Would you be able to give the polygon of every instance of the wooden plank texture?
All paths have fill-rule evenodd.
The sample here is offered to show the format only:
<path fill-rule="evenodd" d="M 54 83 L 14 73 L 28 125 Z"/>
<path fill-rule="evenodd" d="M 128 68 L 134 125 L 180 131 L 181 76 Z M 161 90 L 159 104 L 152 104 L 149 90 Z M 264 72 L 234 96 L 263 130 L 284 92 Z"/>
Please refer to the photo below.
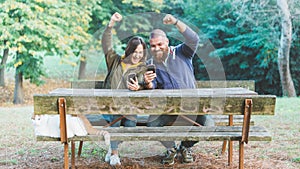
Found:
<path fill-rule="evenodd" d="M 229 122 L 228 115 L 212 115 L 213 118 L 216 126 L 227 126 Z M 102 116 L 97 115 L 94 117 L 89 116 L 89 120 L 93 126 L 102 126 L 107 125 L 107 121 L 102 118 Z M 146 115 L 138 115 L 137 120 L 137 125 L 140 126 L 145 126 L 147 125 L 148 117 L 150 116 Z M 183 119 L 179 116 L 174 124 L 167 124 L 168 127 L 168 125 L 177 126 L 190 126 L 191 124 L 191 123 Z M 233 125 L 236 126 L 241 126 L 243 123 L 243 116 L 241 115 L 235 115 L 233 118 Z M 254 121 L 252 119 L 250 122 L 250 125 L 254 125 Z M 193 119 L 195 118 L 190 118 Z"/>
<path fill-rule="evenodd" d="M 255 91 L 255 81 L 253 80 L 209 80 L 205 81 L 199 80 L 201 81 L 197 81 L 197 88 L 227 88 L 240 87 L 248 89 L 252 91 Z M 103 89 L 104 81 L 83 80 L 77 80 L 79 81 L 72 81 L 71 84 L 71 88 L 84 89 Z"/>
<path fill-rule="evenodd" d="M 229 88 L 240 87 L 248 89 L 252 91 L 255 91 L 255 81 L 253 80 L 219 80 L 208 80 L 206 81 L 197 81 L 197 88 Z"/>
<path fill-rule="evenodd" d="M 164 90 L 143 90 L 135 92 L 126 90 L 94 89 L 58 89 L 48 94 L 34 95 L 34 114 L 57 114 L 57 109 L 56 102 L 59 97 L 64 97 L 66 100 L 68 114 L 147 114 L 165 114 L 176 115 L 181 114 L 186 115 L 213 114 L 234 115 L 243 114 L 244 99 L 253 99 L 253 104 L 252 115 L 274 115 L 276 96 L 272 95 L 257 95 L 257 93 L 241 88 L 220 88 L 216 89 L 198 89 Z"/>
<path fill-rule="evenodd" d="M 109 132 L 112 140 L 135 141 L 181 141 L 219 141 L 228 140 L 237 141 L 241 139 L 242 126 L 221 126 L 209 127 L 207 126 L 203 127 L 189 126 L 191 127 L 175 126 L 166 126 L 164 127 L 151 127 L 119 128 L 105 128 L 105 130 Z M 249 137 L 249 141 L 271 141 L 271 136 L 269 132 L 265 128 L 261 126 L 254 126 L 250 128 Z M 76 136 L 72 138 L 69 138 L 69 140 L 80 141 L 103 141 L 103 136 L 89 135 L 80 137 Z M 37 136 L 37 141 L 59 141 L 58 138 L 45 137 Z M 103 129 L 102 127 L 97 129 Z"/>

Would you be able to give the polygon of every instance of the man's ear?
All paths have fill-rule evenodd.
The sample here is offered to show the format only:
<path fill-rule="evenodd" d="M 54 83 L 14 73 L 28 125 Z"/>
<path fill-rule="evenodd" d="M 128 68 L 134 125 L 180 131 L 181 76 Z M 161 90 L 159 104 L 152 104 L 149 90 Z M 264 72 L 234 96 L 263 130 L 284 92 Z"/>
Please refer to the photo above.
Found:
<path fill-rule="evenodd" d="M 165 39 L 167 46 L 169 46 L 169 40 L 170 39 L 166 38 Z"/>

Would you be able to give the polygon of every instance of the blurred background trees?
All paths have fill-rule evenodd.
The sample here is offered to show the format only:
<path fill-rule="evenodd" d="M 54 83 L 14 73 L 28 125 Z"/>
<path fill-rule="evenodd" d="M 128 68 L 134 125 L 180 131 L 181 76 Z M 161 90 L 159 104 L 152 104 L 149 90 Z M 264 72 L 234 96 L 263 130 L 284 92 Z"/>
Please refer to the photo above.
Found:
<path fill-rule="evenodd" d="M 118 51 L 122 51 L 128 39 L 125 35 L 136 34 L 144 36 L 147 41 L 147 31 L 155 27 L 154 22 L 160 22 L 159 18 L 147 18 L 146 13 L 159 14 L 170 13 L 198 29 L 201 39 L 199 51 L 200 55 L 194 59 L 195 76 L 197 80 L 210 80 L 207 70 L 218 72 L 221 68 L 208 61 L 216 59 L 221 61 L 225 72 L 226 80 L 255 80 L 257 92 L 263 94 L 275 94 L 279 96 L 294 96 L 299 95 L 300 77 L 296 76 L 300 73 L 300 67 L 296 64 L 300 62 L 300 40 L 299 36 L 300 20 L 300 2 L 296 0 L 264 0 L 260 1 L 248 0 L 222 0 L 216 1 L 204 0 L 200 1 L 194 0 L 147 0 L 143 1 L 131 0 L 83 0 L 79 1 L 71 0 L 1 0 L 0 9 L 0 86 L 5 86 L 5 74 L 7 70 L 15 69 L 15 92 L 14 103 L 22 103 L 22 85 L 23 79 L 28 79 L 32 83 L 39 85 L 43 84 L 43 77 L 47 77 L 47 73 L 44 68 L 45 57 L 59 56 L 61 64 L 73 67 L 78 71 L 76 79 L 88 79 L 87 65 L 93 62 L 93 56 L 101 57 L 101 45 L 99 39 L 112 14 L 119 11 L 127 20 L 116 26 L 118 30 L 115 34 L 115 46 Z M 171 44 L 177 44 L 179 39 L 171 38 Z M 100 68 L 105 72 L 106 67 L 101 64 Z M 290 39 L 285 39 L 285 34 L 290 35 Z M 283 5 L 286 1 L 287 7 Z"/>

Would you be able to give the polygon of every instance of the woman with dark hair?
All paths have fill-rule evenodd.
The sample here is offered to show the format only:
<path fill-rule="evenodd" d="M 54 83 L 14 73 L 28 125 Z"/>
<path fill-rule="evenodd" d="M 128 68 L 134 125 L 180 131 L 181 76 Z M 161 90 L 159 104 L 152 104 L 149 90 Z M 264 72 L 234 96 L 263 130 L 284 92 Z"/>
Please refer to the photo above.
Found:
<path fill-rule="evenodd" d="M 102 36 L 102 46 L 105 56 L 108 73 L 105 79 L 104 87 L 108 89 L 127 89 L 135 91 L 144 88 L 144 74 L 147 70 L 145 62 L 147 55 L 146 48 L 146 44 L 142 38 L 137 36 L 134 37 L 129 40 L 123 56 L 118 55 L 112 48 L 112 29 L 115 22 L 120 22 L 123 16 L 118 13 L 114 13 L 111 17 L 110 21 L 104 32 Z M 136 115 L 103 115 L 108 122 L 113 123 L 110 127 L 120 127 L 121 123 L 121 120 L 117 121 L 119 119 L 123 117 L 124 125 L 126 127 L 135 127 L 137 122 Z M 110 165 L 120 165 L 120 159 L 118 153 L 118 149 L 119 141 L 111 141 L 110 149 L 109 150 L 105 157 L 105 161 L 110 163 Z M 116 97 L 114 101 L 117 101 L 117 97 Z M 122 100 L 123 103 L 126 100 Z"/>

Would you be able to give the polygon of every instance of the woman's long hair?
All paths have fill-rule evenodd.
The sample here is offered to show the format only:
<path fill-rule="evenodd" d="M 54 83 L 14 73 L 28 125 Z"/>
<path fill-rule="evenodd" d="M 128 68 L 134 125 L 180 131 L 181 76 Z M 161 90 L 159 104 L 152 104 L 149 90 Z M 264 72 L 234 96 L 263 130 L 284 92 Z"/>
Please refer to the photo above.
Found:
<path fill-rule="evenodd" d="M 131 56 L 134 51 L 136 50 L 137 46 L 141 44 L 143 47 L 143 56 L 140 62 L 145 62 L 147 57 L 147 46 L 145 42 L 142 37 L 136 36 L 133 37 L 128 41 L 127 46 L 125 50 L 125 56 L 123 60 L 124 62 L 128 62 L 130 61 L 130 57 L 127 56 Z"/>

